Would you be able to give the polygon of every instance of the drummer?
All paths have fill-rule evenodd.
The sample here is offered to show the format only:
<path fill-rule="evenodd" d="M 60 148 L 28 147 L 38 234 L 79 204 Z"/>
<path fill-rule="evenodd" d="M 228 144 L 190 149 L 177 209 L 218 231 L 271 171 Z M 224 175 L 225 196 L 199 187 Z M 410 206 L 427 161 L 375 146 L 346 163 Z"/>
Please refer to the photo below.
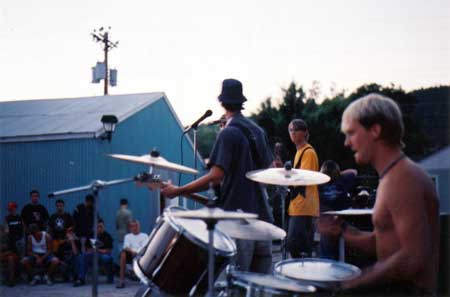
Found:
<path fill-rule="evenodd" d="M 167 198 L 203 191 L 209 188 L 210 184 L 216 186 L 220 185 L 217 206 L 230 211 L 235 211 L 239 209 L 245 212 L 258 214 L 259 219 L 269 222 L 274 221 L 269 211 L 266 192 L 261 185 L 246 178 L 245 174 L 250 171 L 269 167 L 273 159 L 264 130 L 253 122 L 242 115 L 243 103 L 247 100 L 243 94 L 241 82 L 235 79 L 224 79 L 222 86 L 222 93 L 217 97 L 225 111 L 226 125 L 219 133 L 210 155 L 209 168 L 209 173 L 186 185 L 179 187 L 170 184 L 163 187 L 160 192 Z M 272 240 L 260 241 L 236 240 L 237 250 L 236 266 L 238 270 L 266 273 L 270 273 L 272 261 Z"/>
<path fill-rule="evenodd" d="M 436 292 L 439 250 L 439 205 L 434 186 L 429 176 L 402 152 L 403 123 L 401 111 L 395 102 L 389 98 L 376 94 L 370 94 L 350 104 L 344 112 L 342 119 L 341 129 L 345 136 L 345 144 L 355 152 L 354 156 L 357 164 L 371 164 L 377 171 L 380 177 L 372 220 L 374 227 L 374 232 L 363 232 L 342 222 L 338 219 L 330 217 L 321 217 L 319 221 L 319 232 L 331 236 L 342 236 L 347 246 L 377 257 L 377 262 L 372 266 L 365 269 L 360 277 L 343 283 L 342 288 L 346 289 L 371 287 L 371 293 L 376 286 L 388 294 L 400 293 L 416 296 L 435 296 Z"/>

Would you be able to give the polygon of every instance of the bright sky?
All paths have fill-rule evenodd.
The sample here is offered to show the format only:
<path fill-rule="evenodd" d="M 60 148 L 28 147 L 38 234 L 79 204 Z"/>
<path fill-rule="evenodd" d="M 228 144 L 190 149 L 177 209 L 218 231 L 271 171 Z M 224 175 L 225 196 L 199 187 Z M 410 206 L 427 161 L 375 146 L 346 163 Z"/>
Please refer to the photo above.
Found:
<path fill-rule="evenodd" d="M 321 83 L 322 93 L 327 95 L 331 86 L 350 91 L 365 83 L 375 82 L 384 85 L 393 83 L 407 90 L 450 83 L 450 0 L 444 0 L 228 0 L 224 1 L 202 0 L 179 1 L 119 0 L 80 0 L 72 1 L 50 0 L 3 0 L 0 5 L 0 101 L 94 96 L 103 94 L 103 84 L 91 84 L 91 67 L 104 58 L 101 45 L 92 41 L 90 34 L 95 28 L 111 26 L 111 41 L 119 41 L 119 46 L 110 52 L 110 67 L 118 69 L 118 86 L 110 89 L 110 94 L 123 94 L 162 91 L 166 93 L 183 124 L 189 124 L 210 108 L 214 111 L 213 119 L 220 117 L 221 109 L 216 99 L 223 79 L 231 77 L 241 80 L 244 85 L 244 93 L 250 101 L 246 105 L 247 113 L 254 111 L 267 96 L 281 97 L 281 89 L 293 81 L 309 89 L 315 79 Z"/>

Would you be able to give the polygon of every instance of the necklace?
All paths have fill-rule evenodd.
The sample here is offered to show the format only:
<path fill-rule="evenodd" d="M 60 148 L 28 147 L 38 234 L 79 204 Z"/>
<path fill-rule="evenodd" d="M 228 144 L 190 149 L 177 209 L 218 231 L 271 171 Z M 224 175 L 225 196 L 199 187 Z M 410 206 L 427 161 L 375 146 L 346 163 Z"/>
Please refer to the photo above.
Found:
<path fill-rule="evenodd" d="M 394 160 L 385 167 L 379 175 L 379 179 L 381 180 L 396 164 L 404 158 L 407 156 L 402 152 L 399 157 Z"/>

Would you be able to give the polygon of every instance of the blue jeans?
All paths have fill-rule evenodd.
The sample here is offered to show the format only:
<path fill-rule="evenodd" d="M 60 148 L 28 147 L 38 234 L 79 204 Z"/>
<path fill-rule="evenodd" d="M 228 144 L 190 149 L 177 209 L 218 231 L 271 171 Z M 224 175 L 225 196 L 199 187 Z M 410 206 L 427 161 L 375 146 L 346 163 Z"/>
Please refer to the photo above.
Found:
<path fill-rule="evenodd" d="M 75 257 L 75 273 L 80 280 L 85 280 L 86 273 L 89 266 L 93 264 L 93 259 L 94 253 L 81 253 Z M 113 278 L 113 257 L 109 254 L 100 254 L 99 252 L 98 256 L 99 264 L 104 266 L 108 276 L 108 281 L 112 282 Z"/>
<path fill-rule="evenodd" d="M 313 244 L 314 236 L 313 216 L 290 216 L 289 219 L 288 233 L 287 244 L 287 248 L 290 253 L 292 258 L 298 258 L 306 256 L 309 257 L 311 256 Z"/>
<path fill-rule="evenodd" d="M 272 257 L 272 241 L 262 241 L 240 240 L 236 240 L 237 251 L 236 264 L 238 270 L 245 271 L 255 272 L 260 273 L 271 273 Z"/>

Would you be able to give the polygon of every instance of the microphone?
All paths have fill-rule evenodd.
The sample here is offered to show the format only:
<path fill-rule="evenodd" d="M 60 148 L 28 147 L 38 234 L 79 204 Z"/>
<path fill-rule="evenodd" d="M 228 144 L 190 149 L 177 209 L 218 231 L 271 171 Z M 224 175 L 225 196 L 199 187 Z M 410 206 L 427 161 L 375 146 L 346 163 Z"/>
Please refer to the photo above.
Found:
<path fill-rule="evenodd" d="M 187 133 L 188 132 L 192 129 L 197 129 L 197 128 L 200 123 L 201 122 L 208 117 L 212 115 L 212 111 L 211 110 L 207 110 L 202 116 L 187 128 L 183 131 L 183 133 Z"/>

